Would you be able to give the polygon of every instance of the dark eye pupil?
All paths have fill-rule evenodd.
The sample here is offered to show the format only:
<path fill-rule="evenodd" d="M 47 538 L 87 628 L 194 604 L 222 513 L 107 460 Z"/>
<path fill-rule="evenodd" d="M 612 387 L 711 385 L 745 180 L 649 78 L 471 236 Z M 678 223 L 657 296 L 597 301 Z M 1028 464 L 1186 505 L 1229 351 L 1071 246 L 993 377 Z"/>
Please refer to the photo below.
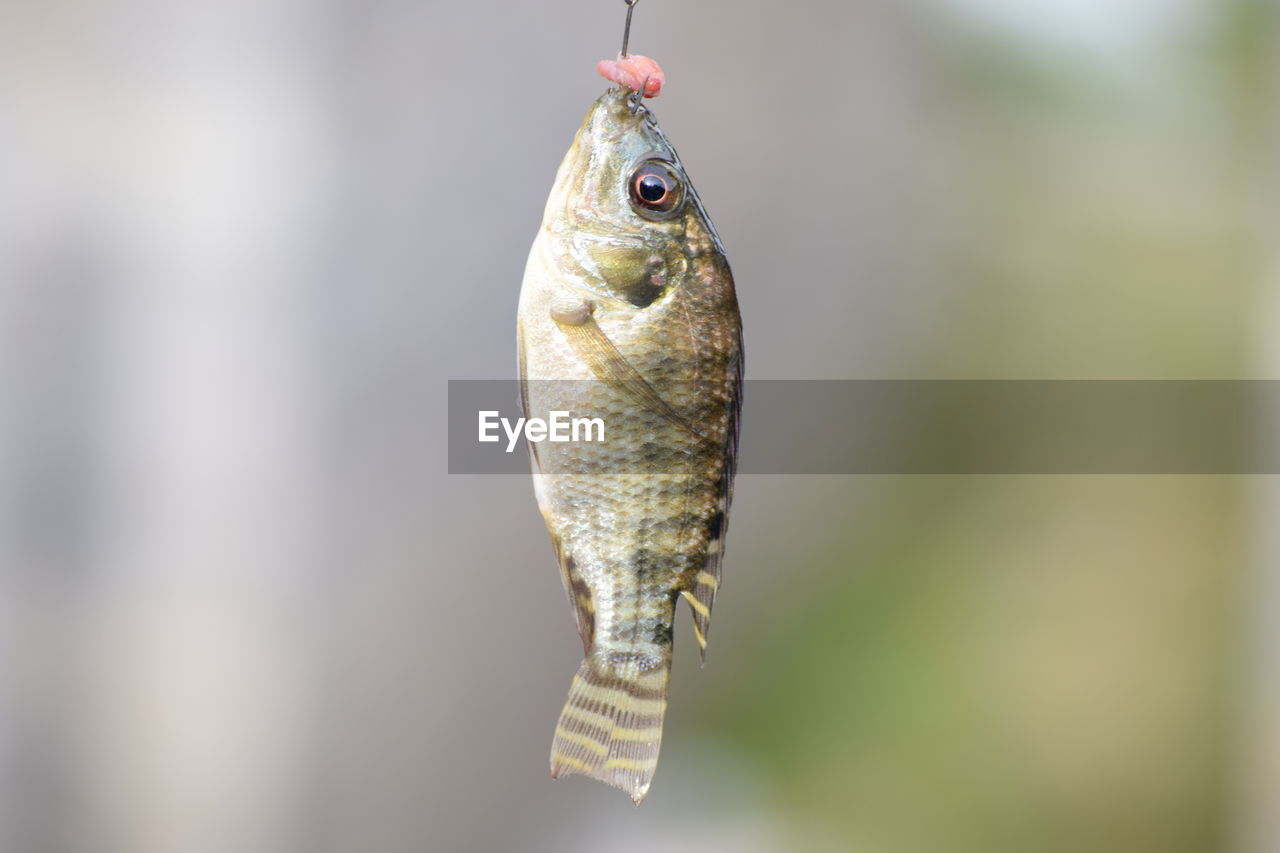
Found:
<path fill-rule="evenodd" d="M 671 218 L 679 211 L 684 195 L 681 179 L 671 165 L 658 160 L 639 163 L 630 176 L 628 189 L 629 201 L 634 212 L 646 219 L 653 221 Z"/>
<path fill-rule="evenodd" d="M 660 202 L 666 195 L 668 191 L 666 182 L 659 176 L 652 174 L 648 174 L 641 177 L 637 183 L 637 193 L 642 200 L 652 203 Z"/>

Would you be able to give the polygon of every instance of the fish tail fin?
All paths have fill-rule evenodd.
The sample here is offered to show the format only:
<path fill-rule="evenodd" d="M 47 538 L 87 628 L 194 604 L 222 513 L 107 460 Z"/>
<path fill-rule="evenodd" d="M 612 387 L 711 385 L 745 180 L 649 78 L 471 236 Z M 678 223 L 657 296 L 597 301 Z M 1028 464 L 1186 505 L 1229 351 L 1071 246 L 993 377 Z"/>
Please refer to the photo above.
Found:
<path fill-rule="evenodd" d="M 594 663 L 589 655 L 581 664 L 573 680 L 567 701 L 557 723 L 551 754 L 551 774 L 553 778 L 576 774 L 590 777 L 623 790 L 639 805 L 647 793 L 656 767 L 660 747 L 670 671 L 670 658 L 658 661 L 648 659 L 645 666 L 619 667 L 612 672 L 600 672 L 604 667 Z"/>

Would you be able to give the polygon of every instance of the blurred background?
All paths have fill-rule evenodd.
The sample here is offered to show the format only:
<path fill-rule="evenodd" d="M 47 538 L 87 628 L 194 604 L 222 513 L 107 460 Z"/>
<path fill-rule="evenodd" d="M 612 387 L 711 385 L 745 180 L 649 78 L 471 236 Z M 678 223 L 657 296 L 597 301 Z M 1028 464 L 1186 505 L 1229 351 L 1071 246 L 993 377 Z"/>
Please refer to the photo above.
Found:
<path fill-rule="evenodd" d="M 682 616 L 662 764 L 644 807 L 593 781 L 548 779 L 549 738 L 581 650 L 528 477 L 446 475 L 445 380 L 513 377 L 515 305 L 526 255 L 560 158 L 603 82 L 592 69 L 619 48 L 622 0 L 498 3 L 300 0 L 0 0 L 0 852 L 287 853 L 294 851 L 1082 851 L 1132 853 L 1280 851 L 1280 485 L 1271 477 L 741 477 L 720 597 L 705 670 Z M 692 175 L 735 264 L 752 378 L 1280 379 L 1279 16 L 1265 0 L 642 1 L 631 49 L 660 59 L 669 84 L 653 107 Z"/>

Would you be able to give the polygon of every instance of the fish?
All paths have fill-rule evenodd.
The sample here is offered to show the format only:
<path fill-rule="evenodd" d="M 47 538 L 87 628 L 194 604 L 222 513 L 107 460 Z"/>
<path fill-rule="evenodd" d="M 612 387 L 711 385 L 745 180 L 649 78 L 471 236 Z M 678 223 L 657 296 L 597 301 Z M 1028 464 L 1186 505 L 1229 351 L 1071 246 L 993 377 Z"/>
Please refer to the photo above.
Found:
<path fill-rule="evenodd" d="M 535 495 L 550 537 L 585 652 L 554 730 L 551 776 L 584 775 L 621 789 L 639 806 L 649 790 L 657 764 L 668 695 L 677 600 L 687 601 L 704 663 L 712 609 L 718 591 L 739 440 L 743 373 L 742 327 L 734 283 L 724 247 L 677 154 L 637 92 L 615 87 L 592 105 L 558 171 L 525 269 L 517 320 L 521 398 L 526 418 L 558 408 L 600 417 L 606 428 L 605 442 L 529 443 Z"/>

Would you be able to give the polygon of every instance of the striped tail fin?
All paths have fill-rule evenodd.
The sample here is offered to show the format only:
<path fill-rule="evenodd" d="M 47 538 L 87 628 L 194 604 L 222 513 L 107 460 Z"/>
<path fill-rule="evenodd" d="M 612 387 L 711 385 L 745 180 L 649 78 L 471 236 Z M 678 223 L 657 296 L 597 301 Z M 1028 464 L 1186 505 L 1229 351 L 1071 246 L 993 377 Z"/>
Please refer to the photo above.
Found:
<path fill-rule="evenodd" d="M 576 774 L 587 776 L 626 791 L 638 806 L 649 790 L 658 759 L 670 671 L 670 657 L 649 668 L 626 674 L 603 674 L 596 671 L 589 656 L 579 667 L 557 725 L 551 753 L 551 774 L 553 778 Z"/>

